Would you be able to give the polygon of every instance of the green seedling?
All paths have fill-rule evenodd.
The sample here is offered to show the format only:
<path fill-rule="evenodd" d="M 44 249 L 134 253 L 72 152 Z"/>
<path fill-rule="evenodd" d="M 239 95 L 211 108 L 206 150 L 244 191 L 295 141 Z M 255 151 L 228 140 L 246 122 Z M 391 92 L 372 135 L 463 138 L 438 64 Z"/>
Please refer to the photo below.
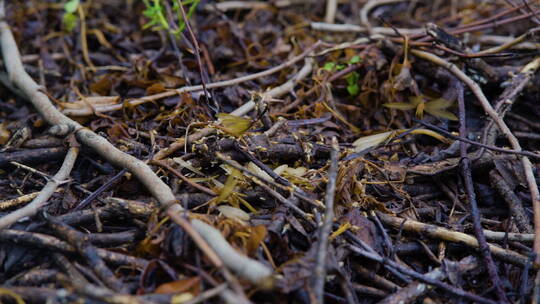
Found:
<path fill-rule="evenodd" d="M 76 14 L 80 1 L 78 0 L 68 0 L 64 5 L 64 13 L 62 22 L 63 24 L 64 29 L 69 33 L 71 33 L 75 27 L 76 27 L 78 22 L 78 18 Z"/>
<path fill-rule="evenodd" d="M 180 1 L 172 1 L 172 13 L 176 16 L 178 23 L 176 27 L 172 28 L 166 17 L 166 12 L 162 1 L 169 1 L 167 0 L 142 0 L 146 8 L 143 12 L 143 15 L 149 19 L 149 22 L 144 25 L 143 29 L 151 28 L 155 30 L 166 30 L 177 37 L 179 36 L 186 26 L 186 21 L 184 19 L 179 5 Z M 189 20 L 194 13 L 196 8 L 200 1 L 201 0 L 187 0 L 182 2 L 181 4 L 189 6 L 186 16 Z"/>
<path fill-rule="evenodd" d="M 360 89 L 358 83 L 360 76 L 357 71 L 350 72 L 345 78 L 347 83 L 347 91 L 351 96 L 355 96 L 359 94 Z M 357 64 L 362 61 L 361 57 L 355 54 L 347 63 L 347 65 L 343 64 L 338 64 L 334 62 L 327 62 L 322 68 L 330 72 L 339 71 L 345 69 L 349 65 Z"/>

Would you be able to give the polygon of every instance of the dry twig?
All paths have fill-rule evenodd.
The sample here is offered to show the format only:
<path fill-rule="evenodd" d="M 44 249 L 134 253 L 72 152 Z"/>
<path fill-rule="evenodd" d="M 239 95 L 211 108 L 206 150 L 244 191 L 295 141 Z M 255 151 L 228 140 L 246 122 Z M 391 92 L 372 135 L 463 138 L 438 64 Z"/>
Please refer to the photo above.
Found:
<path fill-rule="evenodd" d="M 0 219 L 0 229 L 6 228 L 20 219 L 36 214 L 40 208 L 44 205 L 62 183 L 69 177 L 79 151 L 79 147 L 71 147 L 68 152 L 60 169 L 47 183 L 37 196 L 31 203 L 1 218 Z"/>
<path fill-rule="evenodd" d="M 467 234 L 450 230 L 432 225 L 419 222 L 408 219 L 404 219 L 385 214 L 378 212 L 378 214 L 382 222 L 397 229 L 402 229 L 405 231 L 415 232 L 429 237 L 463 244 L 476 249 L 478 248 L 478 243 L 477 239 Z M 507 262 L 518 265 L 526 265 L 528 258 L 512 250 L 504 249 L 492 244 L 488 244 L 489 249 L 493 255 Z"/>
<path fill-rule="evenodd" d="M 328 180 L 325 197 L 325 213 L 322 225 L 319 230 L 319 235 L 316 259 L 316 265 L 314 271 L 313 286 L 313 290 L 315 294 L 316 303 L 324 303 L 324 287 L 326 279 L 326 259 L 328 248 L 328 238 L 331 231 L 334 218 L 334 201 L 336 189 L 337 177 L 339 166 L 339 146 L 337 140 L 334 136 L 332 139 L 332 147 L 333 149 L 331 154 L 330 167 L 328 173 Z"/>

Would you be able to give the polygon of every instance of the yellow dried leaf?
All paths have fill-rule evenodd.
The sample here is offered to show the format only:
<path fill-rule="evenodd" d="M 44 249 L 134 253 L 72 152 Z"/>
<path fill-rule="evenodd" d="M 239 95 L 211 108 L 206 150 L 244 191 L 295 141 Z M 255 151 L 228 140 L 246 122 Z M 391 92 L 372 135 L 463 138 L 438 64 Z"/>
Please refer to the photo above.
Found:
<path fill-rule="evenodd" d="M 225 113 L 220 113 L 216 115 L 220 121 L 220 125 L 222 130 L 236 137 L 240 136 L 250 128 L 252 123 L 250 119 L 240 117 Z"/>
<path fill-rule="evenodd" d="M 253 213 L 257 213 L 258 211 L 250 204 L 245 200 L 241 198 L 239 192 L 236 196 L 235 194 L 236 200 L 236 201 L 245 206 L 249 211 Z"/>
<path fill-rule="evenodd" d="M 453 102 L 445 99 L 443 98 L 437 98 L 426 103 L 426 110 L 431 109 L 429 110 L 441 109 L 445 109 L 451 106 Z"/>
<path fill-rule="evenodd" d="M 189 292 L 192 298 L 194 293 L 196 296 L 200 290 L 200 277 L 192 277 L 188 278 L 170 282 L 165 283 L 158 286 L 154 292 L 158 294 L 165 294 L 174 293 L 176 294 Z"/>
<path fill-rule="evenodd" d="M 5 145 L 8 141 L 11 135 L 11 133 L 7 128 L 7 124 L 4 122 L 0 124 L 0 145 Z"/>
<path fill-rule="evenodd" d="M 192 300 L 195 297 L 190 293 L 182 293 L 180 294 L 176 294 L 171 297 L 171 304 L 183 304 L 188 302 Z"/>
<path fill-rule="evenodd" d="M 205 176 L 205 174 L 201 172 L 201 171 L 194 167 L 192 165 L 190 162 L 184 160 L 180 157 L 175 157 L 177 158 L 173 158 L 173 162 L 174 161 L 182 167 L 187 169 L 201 176 Z"/>
<path fill-rule="evenodd" d="M 250 236 L 247 241 L 246 246 L 247 253 L 251 256 L 254 255 L 257 249 L 267 236 L 267 230 L 265 226 L 263 225 L 260 225 L 256 226 L 250 228 L 251 232 Z"/>
<path fill-rule="evenodd" d="M 248 170 L 256 175 L 266 179 L 267 180 L 273 180 L 273 178 L 265 172 L 258 166 L 252 162 L 249 162 L 246 167 L 247 167 Z"/>
<path fill-rule="evenodd" d="M 278 167 L 273 170 L 277 175 L 287 174 L 292 176 L 301 177 L 307 173 L 307 168 L 303 167 L 292 168 L 285 164 Z"/>
<path fill-rule="evenodd" d="M 424 102 L 424 98 L 423 95 L 418 96 L 414 95 L 414 96 L 409 97 L 409 103 L 413 105 L 415 107 L 419 104 Z"/>
<path fill-rule="evenodd" d="M 216 200 L 216 203 L 219 203 L 227 199 L 229 196 L 233 191 L 238 182 L 238 178 L 240 178 L 241 174 L 241 173 L 238 169 L 232 168 L 231 167 L 231 172 L 226 181 L 223 187 L 221 188 L 220 193 Z"/>
<path fill-rule="evenodd" d="M 426 112 L 434 116 L 450 120 L 455 121 L 459 120 L 457 116 L 454 114 L 448 111 L 440 109 L 430 110 L 426 109 Z"/>
<path fill-rule="evenodd" d="M 384 103 L 383 106 L 394 109 L 403 110 L 411 110 L 416 108 L 416 105 L 409 103 L 399 103 L 395 102 L 397 103 Z"/>
<path fill-rule="evenodd" d="M 341 224 L 339 228 L 330 235 L 329 238 L 330 240 L 334 240 L 336 237 L 340 235 L 346 231 L 350 228 L 352 227 L 351 223 L 347 221 L 343 224 Z"/>
<path fill-rule="evenodd" d="M 7 298 L 4 296 L 10 297 L 18 304 L 25 304 L 25 302 L 21 296 L 7 288 L 4 288 L 0 287 L 0 295 L 4 297 L 1 298 Z"/>
<path fill-rule="evenodd" d="M 418 104 L 416 108 L 416 112 L 415 113 L 418 118 L 422 119 L 423 117 L 424 112 L 425 108 L 425 104 L 426 103 L 422 102 Z"/>
<path fill-rule="evenodd" d="M 146 88 L 146 91 L 147 95 L 151 95 L 161 93 L 167 90 L 166 89 L 161 83 L 155 83 L 150 86 Z"/>
<path fill-rule="evenodd" d="M 411 131 L 411 134 L 421 134 L 425 135 L 430 136 L 442 142 L 446 143 L 450 143 L 450 141 L 446 138 L 439 134 L 431 130 L 427 129 L 420 128 Z"/>
<path fill-rule="evenodd" d="M 426 103 L 425 106 L 425 111 L 431 115 L 451 120 L 457 121 L 458 119 L 454 114 L 446 110 L 446 109 L 452 105 L 452 101 L 449 101 L 443 98 L 438 98 L 433 100 Z"/>
<path fill-rule="evenodd" d="M 243 221 L 249 221 L 250 217 L 249 214 L 239 208 L 234 207 L 226 205 L 221 205 L 216 208 L 226 217 L 232 219 Z"/>
<path fill-rule="evenodd" d="M 375 147 L 389 140 L 395 136 L 396 135 L 396 131 L 389 131 L 381 133 L 362 137 L 358 139 L 352 144 L 355 148 L 355 152 L 360 152 L 369 148 Z"/>
<path fill-rule="evenodd" d="M 442 118 L 450 120 L 458 120 L 458 118 L 452 113 L 446 110 L 446 109 L 452 105 L 452 101 L 449 101 L 443 98 L 439 98 L 426 102 L 424 101 L 425 97 L 421 95 L 422 96 L 411 96 L 409 99 L 409 103 L 386 103 L 382 106 L 402 110 L 411 110 L 416 109 L 415 114 L 417 117 L 422 118 L 425 111 L 431 115 Z"/>

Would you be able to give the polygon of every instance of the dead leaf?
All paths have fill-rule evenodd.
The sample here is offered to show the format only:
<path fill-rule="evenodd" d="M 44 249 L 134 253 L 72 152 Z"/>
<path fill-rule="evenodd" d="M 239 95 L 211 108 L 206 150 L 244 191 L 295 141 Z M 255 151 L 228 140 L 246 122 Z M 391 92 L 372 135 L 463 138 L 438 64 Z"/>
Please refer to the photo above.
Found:
<path fill-rule="evenodd" d="M 2 122 L 0 125 L 0 145 L 3 145 L 7 143 L 10 137 L 11 133 L 6 127 L 7 127 L 7 123 L 6 122 Z"/>
<path fill-rule="evenodd" d="M 150 86 L 146 88 L 146 91 L 147 95 L 152 95 L 160 93 L 166 91 L 166 88 L 161 84 L 159 83 L 155 83 Z"/>
<path fill-rule="evenodd" d="M 225 217 L 241 221 L 249 221 L 250 217 L 249 214 L 248 214 L 239 208 L 238 208 L 231 206 L 225 205 L 221 205 L 216 208 L 225 216 Z"/>
<path fill-rule="evenodd" d="M 250 228 L 251 232 L 250 237 L 247 242 L 246 245 L 247 254 L 251 256 L 253 256 L 255 253 L 257 249 L 267 236 L 267 230 L 265 226 L 263 225 L 258 225 Z"/>
<path fill-rule="evenodd" d="M 220 126 L 222 130 L 236 137 L 240 137 L 244 133 L 251 127 L 252 123 L 250 119 L 240 117 L 225 113 L 216 114 L 220 121 Z"/>
<path fill-rule="evenodd" d="M 156 288 L 155 293 L 159 294 L 180 293 L 184 293 L 188 292 L 194 296 L 198 295 L 200 291 L 200 284 L 201 280 L 199 276 L 183 279 L 162 284 Z"/>

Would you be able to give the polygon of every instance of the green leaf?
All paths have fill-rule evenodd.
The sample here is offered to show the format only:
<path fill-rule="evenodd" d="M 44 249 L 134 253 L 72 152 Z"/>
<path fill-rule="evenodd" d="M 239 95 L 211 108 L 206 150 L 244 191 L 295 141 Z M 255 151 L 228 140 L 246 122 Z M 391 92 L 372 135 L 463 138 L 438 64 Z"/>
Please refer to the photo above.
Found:
<path fill-rule="evenodd" d="M 358 84 L 359 79 L 359 75 L 357 72 L 353 72 L 348 75 L 347 75 L 346 79 L 347 83 L 348 83 L 347 88 L 348 93 L 352 96 L 357 96 L 360 90 Z"/>
<path fill-rule="evenodd" d="M 357 84 L 357 83 L 359 79 L 359 74 L 357 72 L 353 72 L 348 75 L 347 74 L 346 80 L 349 85 Z"/>
<path fill-rule="evenodd" d="M 73 30 L 77 25 L 78 20 L 77 16 L 72 13 L 65 13 L 63 17 L 63 23 L 64 29 L 68 32 L 72 32 Z"/>
<path fill-rule="evenodd" d="M 76 12 L 78 6 L 80 1 L 78 0 L 70 0 L 64 4 L 64 9 L 66 13 L 72 13 Z"/>
<path fill-rule="evenodd" d="M 351 64 L 356 64 L 361 62 L 362 60 L 362 58 L 360 56 L 356 55 L 352 57 L 349 62 Z"/>
<path fill-rule="evenodd" d="M 327 62 L 323 67 L 323 69 L 329 71 L 333 71 L 336 66 L 337 65 L 333 62 Z"/>
<path fill-rule="evenodd" d="M 359 86 L 356 84 L 352 85 L 348 85 L 347 88 L 348 93 L 352 96 L 354 96 L 358 95 L 359 91 Z"/>

